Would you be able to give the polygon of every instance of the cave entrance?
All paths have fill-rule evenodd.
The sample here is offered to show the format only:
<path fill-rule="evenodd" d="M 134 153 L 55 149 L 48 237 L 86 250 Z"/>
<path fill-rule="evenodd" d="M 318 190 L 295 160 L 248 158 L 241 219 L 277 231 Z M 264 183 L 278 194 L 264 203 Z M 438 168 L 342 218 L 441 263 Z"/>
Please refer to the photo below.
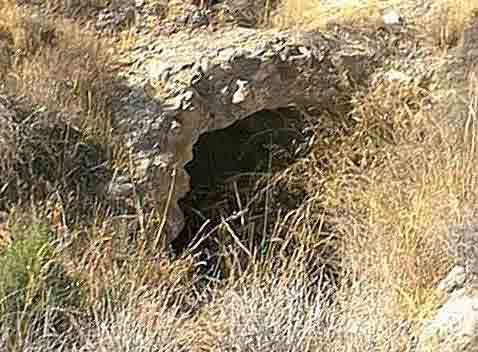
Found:
<path fill-rule="evenodd" d="M 236 237 L 251 254 L 264 239 L 264 234 L 270 233 L 269 229 L 274 223 L 274 218 L 278 213 L 297 208 L 305 199 L 305 190 L 300 188 L 290 189 L 281 189 L 279 175 L 296 160 L 309 152 L 314 130 L 301 113 L 292 107 L 273 110 L 263 110 L 235 123 L 228 128 L 202 134 L 193 148 L 193 160 L 184 167 L 191 178 L 191 191 L 179 203 L 185 215 L 185 228 L 173 243 L 173 248 L 176 253 L 193 246 L 201 239 L 201 250 L 210 256 L 219 251 L 220 246 L 224 247 Z M 230 236 L 223 231 L 235 234 Z"/>

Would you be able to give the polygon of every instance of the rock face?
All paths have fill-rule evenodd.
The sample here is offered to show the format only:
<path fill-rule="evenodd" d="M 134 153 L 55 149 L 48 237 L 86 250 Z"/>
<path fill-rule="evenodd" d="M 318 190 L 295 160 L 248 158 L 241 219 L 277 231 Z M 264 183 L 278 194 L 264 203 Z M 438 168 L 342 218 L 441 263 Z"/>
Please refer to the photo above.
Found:
<path fill-rule="evenodd" d="M 421 337 L 417 350 L 419 352 L 474 352 L 478 351 L 478 289 L 473 293 L 464 288 L 460 290 L 453 292 L 448 300 L 438 312 L 435 318 L 427 323 Z"/>
<path fill-rule="evenodd" d="M 177 203 L 189 190 L 189 177 L 183 166 L 193 158 L 192 147 L 202 133 L 224 128 L 263 109 L 272 110 L 293 105 L 301 107 L 309 104 L 336 111 L 340 109 L 339 101 L 354 84 L 364 79 L 375 52 L 371 47 L 360 47 L 349 45 L 342 38 L 340 42 L 320 34 L 290 32 L 259 31 L 248 29 L 238 29 L 231 31 L 191 34 L 183 33 L 167 38 L 161 38 L 138 45 L 133 52 L 127 52 L 123 64 L 129 67 L 123 71 L 122 79 L 127 82 L 126 91 L 121 95 L 117 118 L 116 127 L 125 137 L 132 158 L 134 173 L 121 175 L 112 182 L 110 191 L 119 198 L 134 188 L 154 201 L 158 209 L 167 209 L 164 230 L 169 241 L 175 238 L 184 226 L 183 214 Z"/>
<path fill-rule="evenodd" d="M 449 246 L 452 256 L 456 258 L 457 264 L 464 268 L 465 278 L 466 280 L 474 283 L 478 281 L 478 226 L 472 222 L 459 226 L 454 226 L 450 228 L 449 235 Z"/>
<path fill-rule="evenodd" d="M 444 352 L 478 352 L 478 290 L 477 267 L 477 238 L 476 224 L 451 227 L 449 234 L 450 250 L 457 260 L 458 264 L 440 284 L 438 288 L 449 296 L 446 302 L 438 311 L 435 317 L 426 323 L 419 341 L 417 352 L 439 351 Z"/>

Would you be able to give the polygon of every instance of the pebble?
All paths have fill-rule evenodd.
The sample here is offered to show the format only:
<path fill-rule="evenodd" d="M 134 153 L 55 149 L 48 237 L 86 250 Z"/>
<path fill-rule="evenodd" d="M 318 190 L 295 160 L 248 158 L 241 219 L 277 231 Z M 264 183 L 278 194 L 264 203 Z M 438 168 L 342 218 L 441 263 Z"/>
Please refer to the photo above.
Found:
<path fill-rule="evenodd" d="M 401 14 L 394 10 L 388 10 L 383 16 L 383 18 L 384 24 L 389 25 L 394 25 L 401 24 L 403 21 L 403 17 L 402 19 Z"/>

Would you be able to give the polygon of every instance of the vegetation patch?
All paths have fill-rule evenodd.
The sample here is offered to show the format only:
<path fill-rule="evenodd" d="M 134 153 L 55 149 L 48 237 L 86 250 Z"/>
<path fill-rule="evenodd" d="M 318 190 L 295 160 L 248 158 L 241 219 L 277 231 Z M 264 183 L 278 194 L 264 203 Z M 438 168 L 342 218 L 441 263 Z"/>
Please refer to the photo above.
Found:
<path fill-rule="evenodd" d="M 422 322 L 434 314 L 444 299 L 434 288 L 454 264 L 445 240 L 450 224 L 463 224 L 478 207 L 477 133 L 478 85 L 476 68 L 455 56 L 463 35 L 476 21 L 475 1 L 444 1 L 435 10 L 390 36 L 388 44 L 395 54 L 377 57 L 377 65 L 364 87 L 356 86 L 341 97 L 342 109 L 311 108 L 300 112 L 292 108 L 261 112 L 226 129 L 203 135 L 195 146 L 195 158 L 186 167 L 191 176 L 192 191 L 182 202 L 188 226 L 171 248 L 154 249 L 143 227 L 157 225 L 156 219 L 145 218 L 139 198 L 128 205 L 134 214 L 120 214 L 99 195 L 115 169 L 128 169 L 129 160 L 114 132 L 114 94 L 120 85 L 115 76 L 113 54 L 121 45 L 102 34 L 87 30 L 64 18 L 35 16 L 34 7 L 21 6 L 15 1 L 0 0 L 0 155 L 0 237 L 0 349 L 12 351 L 106 351 L 111 349 L 133 351 L 199 351 L 222 350 L 253 351 L 336 351 L 353 350 L 411 351 Z M 288 1 L 279 5 L 277 15 L 287 19 L 279 27 L 343 23 L 360 31 L 382 15 L 382 5 L 390 2 L 365 1 L 359 9 L 352 6 L 328 13 L 326 2 Z M 402 35 L 416 35 L 415 50 L 401 57 L 407 42 Z M 70 3 L 82 13 L 85 7 L 107 6 L 93 1 Z M 429 61 L 420 61 L 422 49 L 431 56 Z M 259 14 L 273 19 L 275 11 Z"/>
<path fill-rule="evenodd" d="M 70 316 L 74 310 L 82 306 L 82 294 L 81 289 L 75 281 L 69 276 L 59 258 L 58 248 L 48 227 L 40 223 L 33 223 L 22 226 L 18 225 L 11 228 L 10 236 L 16 240 L 0 254 L 0 298 L 0 310 L 3 344 L 8 350 L 15 351 L 25 348 L 23 337 L 28 336 L 30 340 L 42 336 L 45 325 L 61 334 L 69 329 L 71 321 Z"/>

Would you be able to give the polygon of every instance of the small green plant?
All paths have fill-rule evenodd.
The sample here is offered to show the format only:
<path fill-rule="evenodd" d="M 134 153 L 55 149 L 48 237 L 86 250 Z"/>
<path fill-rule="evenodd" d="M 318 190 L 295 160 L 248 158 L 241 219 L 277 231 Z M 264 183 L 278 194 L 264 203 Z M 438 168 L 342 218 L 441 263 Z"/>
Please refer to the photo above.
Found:
<path fill-rule="evenodd" d="M 22 337 L 34 335 L 35 331 L 39 332 L 48 316 L 49 324 L 60 330 L 66 329 L 67 317 L 64 313 L 69 308 L 78 307 L 81 302 L 81 295 L 77 285 L 68 278 L 63 267 L 58 260 L 58 251 L 55 245 L 51 240 L 48 227 L 42 224 L 32 224 L 22 228 L 13 229 L 13 235 L 17 240 L 0 255 L 0 325 L 2 329 L 2 335 L 7 336 L 6 341 L 10 351 L 18 350 L 24 342 Z"/>

